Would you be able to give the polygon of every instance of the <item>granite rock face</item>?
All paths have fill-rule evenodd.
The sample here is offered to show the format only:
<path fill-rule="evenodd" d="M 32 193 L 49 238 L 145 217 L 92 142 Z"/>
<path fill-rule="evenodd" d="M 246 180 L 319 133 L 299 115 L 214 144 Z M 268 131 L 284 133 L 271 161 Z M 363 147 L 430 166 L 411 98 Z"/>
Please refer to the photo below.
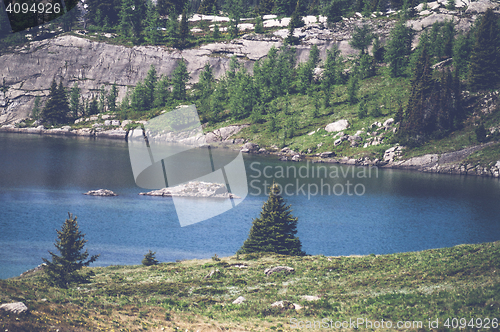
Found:
<path fill-rule="evenodd" d="M 236 40 L 207 44 L 194 49 L 179 50 L 160 46 L 142 46 L 126 47 L 66 34 L 21 46 L 0 55 L 2 66 L 0 78 L 9 88 L 5 94 L 0 93 L 0 125 L 13 123 L 27 117 L 33 108 L 35 97 L 40 95 L 42 104 L 46 99 L 52 79 L 61 80 L 67 88 L 78 82 L 83 97 L 88 98 L 103 85 L 109 87 L 116 82 L 118 90 L 118 101 L 122 100 L 128 89 L 144 79 L 151 65 L 155 65 L 158 75 L 171 76 L 180 60 L 184 59 L 191 77 L 189 83 L 196 83 L 205 64 L 209 62 L 216 78 L 222 77 L 228 68 L 231 56 L 236 55 L 244 68 L 251 71 L 256 60 L 264 58 L 272 47 L 280 47 L 288 33 L 286 26 L 289 18 L 278 19 L 269 17 L 268 22 L 284 28 L 269 34 L 261 34 L 249 33 Z M 394 20 L 371 21 L 358 15 L 327 27 L 324 17 L 305 17 L 306 26 L 295 30 L 294 35 L 301 38 L 301 44 L 296 46 L 297 62 L 307 61 L 311 45 L 316 45 L 320 52 L 320 58 L 325 59 L 327 50 L 336 45 L 344 56 L 357 54 L 359 52 L 349 45 L 355 27 L 364 24 L 370 25 L 377 36 L 385 43 L 396 21 L 396 11 L 386 15 Z M 417 43 L 421 31 L 428 28 L 435 22 L 453 20 L 458 30 L 467 31 L 475 19 L 488 8 L 498 9 L 500 5 L 497 1 L 484 0 L 473 2 L 462 0 L 456 2 L 461 12 L 446 10 L 444 0 L 429 4 L 429 16 L 423 15 L 407 23 L 417 30 L 413 45 Z M 222 17 L 210 17 L 206 15 L 192 20 L 222 20 Z M 417 7 L 418 12 L 423 13 L 423 7 Z"/>

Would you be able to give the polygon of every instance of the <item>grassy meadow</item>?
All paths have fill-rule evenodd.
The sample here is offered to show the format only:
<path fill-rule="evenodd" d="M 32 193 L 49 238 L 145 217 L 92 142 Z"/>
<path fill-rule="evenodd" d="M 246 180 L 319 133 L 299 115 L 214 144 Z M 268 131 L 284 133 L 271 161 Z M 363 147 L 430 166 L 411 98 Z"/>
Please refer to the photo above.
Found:
<path fill-rule="evenodd" d="M 359 319 L 388 322 L 412 322 L 412 326 L 399 330 L 416 331 L 444 331 L 453 329 L 452 319 L 457 318 L 467 322 L 464 331 L 499 331 L 494 319 L 500 319 L 500 242 L 495 242 L 396 254 L 340 257 L 311 256 L 297 257 L 268 254 L 253 254 L 203 260 L 193 260 L 159 264 L 155 266 L 114 266 L 89 268 L 94 274 L 90 283 L 77 285 L 65 290 L 49 286 L 43 281 L 44 272 L 35 272 L 24 276 L 0 281 L 0 303 L 23 301 L 28 306 L 29 313 L 17 316 L 0 311 L 0 331 L 242 331 L 286 331 L 297 330 L 298 324 L 317 323 L 316 328 L 306 330 L 327 330 L 318 322 L 340 322 Z M 294 273 L 276 273 L 266 276 L 263 270 L 282 265 L 294 268 Z M 486 318 L 490 318 L 489 329 L 478 329 L 479 318 L 486 327 Z M 360 325 L 357 330 L 387 330 Z M 231 303 L 241 295 L 246 299 L 242 304 Z M 336 329 L 329 326 L 328 330 L 354 331 L 352 327 Z M 276 301 L 284 301 L 284 307 L 272 307 Z M 429 323 L 437 320 L 440 325 L 429 327 Z M 314 296 L 320 298 L 312 301 L 303 296 Z M 449 328 L 444 325 L 449 317 Z"/>

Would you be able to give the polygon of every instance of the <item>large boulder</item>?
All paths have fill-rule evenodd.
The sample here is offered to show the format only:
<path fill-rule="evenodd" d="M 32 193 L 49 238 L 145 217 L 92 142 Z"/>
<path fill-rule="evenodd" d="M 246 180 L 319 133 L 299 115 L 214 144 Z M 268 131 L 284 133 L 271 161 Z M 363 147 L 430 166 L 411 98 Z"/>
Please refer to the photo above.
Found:
<path fill-rule="evenodd" d="M 27 312 L 28 310 L 27 306 L 23 303 L 21 302 L 18 302 L 14 303 L 7 303 L 0 305 L 0 310 L 3 310 L 10 313 L 18 314 Z"/>
<path fill-rule="evenodd" d="M 343 119 L 329 124 L 324 129 L 328 132 L 338 132 L 346 129 L 349 128 L 349 123 L 347 120 Z"/>
<path fill-rule="evenodd" d="M 268 276 L 274 273 L 280 273 L 282 272 L 287 274 L 292 273 L 294 272 L 294 268 L 293 268 L 286 266 L 276 266 L 278 267 L 269 268 L 264 271 L 267 277 Z"/>
<path fill-rule="evenodd" d="M 486 0 L 478 0 L 480 1 L 471 2 L 469 3 L 467 8 L 465 12 L 467 14 L 480 14 L 486 12 L 489 8 L 493 8 L 498 7 L 498 4 L 493 3 L 492 1 Z"/>
<path fill-rule="evenodd" d="M 232 126 L 224 127 L 213 131 L 208 133 L 205 136 L 207 144 L 208 143 L 225 141 L 231 136 L 237 133 L 242 129 L 246 127 L 248 127 L 248 125 L 234 125 Z"/>
<path fill-rule="evenodd" d="M 240 296 L 231 303 L 233 304 L 240 304 L 244 302 L 245 301 L 247 300 L 242 296 Z"/>
<path fill-rule="evenodd" d="M 241 151 L 242 152 L 246 153 L 258 151 L 259 150 L 259 146 L 256 144 L 251 142 L 247 142 L 242 146 Z"/>

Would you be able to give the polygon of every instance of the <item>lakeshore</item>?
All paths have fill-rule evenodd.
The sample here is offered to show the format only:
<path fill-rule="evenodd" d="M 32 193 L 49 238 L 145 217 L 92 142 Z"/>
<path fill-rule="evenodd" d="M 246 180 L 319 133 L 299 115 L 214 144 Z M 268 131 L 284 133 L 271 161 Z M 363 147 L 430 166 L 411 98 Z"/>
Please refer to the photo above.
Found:
<path fill-rule="evenodd" d="M 324 163 L 359 166 L 373 166 L 386 168 L 411 170 L 430 173 L 465 175 L 500 178 L 500 160 L 487 166 L 478 163 L 472 164 L 462 162 L 472 154 L 486 147 L 500 146 L 500 142 L 490 142 L 453 151 L 437 154 L 430 154 L 404 159 L 399 158 L 404 147 L 397 145 L 386 150 L 382 158 L 371 159 L 366 157 L 358 158 L 336 156 L 335 152 L 327 152 L 312 154 L 297 153 L 287 148 L 280 149 L 275 145 L 266 149 L 250 142 L 245 143 L 245 139 L 231 139 L 230 136 L 236 131 L 231 131 L 229 135 L 219 135 L 226 128 L 222 128 L 208 133 L 209 137 L 207 141 L 212 148 L 227 148 L 241 151 L 248 154 L 273 155 L 277 156 L 280 161 L 289 161 L 294 162 L 308 160 L 314 163 Z M 92 128 L 73 129 L 69 126 L 60 128 L 46 129 L 42 126 L 35 128 L 17 128 L 13 125 L 5 125 L 0 128 L 0 132 L 26 134 L 96 138 L 127 140 L 131 131 L 120 127 L 104 130 L 96 130 Z M 212 139 L 216 131 L 218 135 L 216 139 Z"/>

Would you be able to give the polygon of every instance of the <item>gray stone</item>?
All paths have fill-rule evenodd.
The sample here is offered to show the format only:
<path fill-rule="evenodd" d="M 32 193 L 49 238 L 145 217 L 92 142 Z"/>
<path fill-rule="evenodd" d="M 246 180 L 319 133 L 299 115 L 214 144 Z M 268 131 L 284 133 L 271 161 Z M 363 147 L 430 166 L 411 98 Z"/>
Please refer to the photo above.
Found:
<path fill-rule="evenodd" d="M 213 278 L 219 275 L 220 275 L 221 272 L 217 269 L 210 271 L 204 278 L 204 279 L 208 279 Z"/>
<path fill-rule="evenodd" d="M 268 276 L 274 273 L 280 273 L 282 272 L 286 274 L 293 273 L 295 269 L 287 266 L 276 266 L 278 267 L 269 268 L 264 271 L 264 273 Z"/>
<path fill-rule="evenodd" d="M 388 127 L 390 126 L 394 123 L 394 119 L 392 118 L 388 118 L 390 119 L 385 120 L 383 124 L 384 127 Z"/>
<path fill-rule="evenodd" d="M 300 297 L 306 301 L 317 301 L 321 299 L 321 298 L 317 296 L 305 295 Z"/>
<path fill-rule="evenodd" d="M 208 133 L 205 136 L 207 144 L 208 143 L 226 141 L 228 140 L 230 136 L 234 135 L 243 129 L 244 128 L 249 126 L 247 125 L 234 125 L 232 126 L 224 127 L 213 131 Z"/>
<path fill-rule="evenodd" d="M 21 302 L 17 302 L 15 303 L 7 303 L 0 305 L 0 310 L 4 310 L 4 311 L 16 314 L 19 314 L 27 312 L 28 310 L 27 306 L 23 303 Z"/>
<path fill-rule="evenodd" d="M 110 126 L 111 124 L 111 120 L 105 120 L 104 122 L 104 126 Z"/>
<path fill-rule="evenodd" d="M 349 122 L 346 120 L 343 119 L 329 124 L 324 129 L 328 132 L 336 132 L 344 130 L 348 128 L 349 128 Z"/>
<path fill-rule="evenodd" d="M 322 158 L 327 158 L 335 156 L 337 154 L 334 152 L 329 151 L 327 152 L 323 152 L 318 155 Z"/>
<path fill-rule="evenodd" d="M 246 301 L 246 299 L 242 296 L 240 296 L 231 303 L 236 304 L 240 304 Z"/>
<path fill-rule="evenodd" d="M 118 120 L 112 120 L 111 123 L 112 126 L 120 126 L 120 121 Z"/>
<path fill-rule="evenodd" d="M 258 148 L 260 147 L 256 144 L 251 142 L 246 142 L 242 147 L 241 151 L 243 152 L 244 149 L 247 149 L 248 151 L 249 152 L 260 149 Z"/>
<path fill-rule="evenodd" d="M 465 12 L 467 14 L 478 14 L 486 12 L 488 8 L 494 8 L 498 7 L 498 4 L 493 3 L 492 1 L 486 0 L 479 0 L 481 1 L 470 2 Z"/>
<path fill-rule="evenodd" d="M 456 21 L 456 20 L 455 16 L 446 14 L 437 13 L 433 13 L 433 14 L 424 18 L 416 20 L 411 20 L 407 21 L 406 25 L 413 28 L 414 30 L 419 31 L 420 31 L 428 27 L 433 25 L 436 22 L 441 23 L 447 21 Z"/>

